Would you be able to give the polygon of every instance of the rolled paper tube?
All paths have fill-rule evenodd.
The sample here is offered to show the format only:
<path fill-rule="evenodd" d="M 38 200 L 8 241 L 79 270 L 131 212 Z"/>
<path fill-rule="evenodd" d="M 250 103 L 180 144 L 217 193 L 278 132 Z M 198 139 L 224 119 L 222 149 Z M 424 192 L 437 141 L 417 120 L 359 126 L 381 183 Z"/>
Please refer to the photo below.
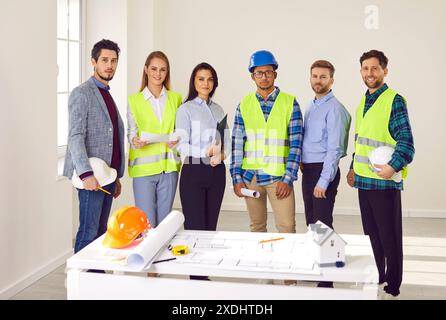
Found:
<path fill-rule="evenodd" d="M 157 254 L 172 238 L 179 229 L 183 226 L 184 220 L 184 215 L 180 212 L 174 210 L 155 228 L 149 230 L 146 237 L 141 242 L 129 255 L 127 259 L 127 263 L 130 268 L 140 271 L 145 268 L 149 268 L 154 258 Z"/>
<path fill-rule="evenodd" d="M 245 188 L 242 188 L 241 191 L 241 193 L 245 196 L 249 197 L 258 198 L 260 197 L 260 193 L 254 190 L 249 189 Z"/>

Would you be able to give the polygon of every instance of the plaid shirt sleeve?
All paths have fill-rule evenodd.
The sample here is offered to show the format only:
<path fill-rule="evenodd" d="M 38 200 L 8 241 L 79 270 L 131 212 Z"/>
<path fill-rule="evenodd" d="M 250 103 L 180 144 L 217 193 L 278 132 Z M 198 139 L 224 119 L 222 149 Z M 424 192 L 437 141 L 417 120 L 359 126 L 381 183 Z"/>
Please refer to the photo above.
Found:
<path fill-rule="evenodd" d="M 395 171 L 399 171 L 413 160 L 415 150 L 414 149 L 414 143 L 405 100 L 400 95 L 396 95 L 392 107 L 389 124 L 389 131 L 391 135 L 397 142 L 395 149 L 395 151 L 389 164 Z"/>
<path fill-rule="evenodd" d="M 230 173 L 233 181 L 233 185 L 243 182 L 242 175 L 243 175 L 242 164 L 244 152 L 244 144 L 246 140 L 246 133 L 242 116 L 240 110 L 240 105 L 238 105 L 236 111 L 234 120 L 234 124 L 232 134 L 232 147 L 230 169 Z"/>
<path fill-rule="evenodd" d="M 292 186 L 293 182 L 297 180 L 299 166 L 301 159 L 302 144 L 303 138 L 303 125 L 302 114 L 299 105 L 295 98 L 293 105 L 293 111 L 288 128 L 289 141 L 290 145 L 290 150 L 287 161 L 285 175 L 281 178 L 282 182 L 286 183 Z"/>

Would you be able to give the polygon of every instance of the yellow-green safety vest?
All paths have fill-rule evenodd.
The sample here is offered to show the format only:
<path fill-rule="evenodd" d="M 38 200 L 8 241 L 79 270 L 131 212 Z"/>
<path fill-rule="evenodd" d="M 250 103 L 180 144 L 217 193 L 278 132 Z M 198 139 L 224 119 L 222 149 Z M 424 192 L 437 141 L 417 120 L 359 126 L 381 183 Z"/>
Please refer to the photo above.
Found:
<path fill-rule="evenodd" d="M 240 104 L 240 110 L 244 123 L 247 139 L 244 145 L 244 155 L 242 165 L 242 169 L 249 170 L 255 170 L 262 169 L 266 173 L 273 176 L 283 176 L 286 171 L 286 164 L 289 153 L 289 144 L 288 127 L 293 110 L 295 97 L 280 91 L 275 101 L 266 123 L 265 118 L 255 92 L 243 98 Z"/>
<path fill-rule="evenodd" d="M 149 102 L 144 97 L 142 92 L 129 96 L 128 101 L 132 113 L 138 129 L 138 137 L 142 132 L 146 132 L 154 134 L 170 134 L 174 132 L 175 121 L 177 109 L 181 104 L 182 99 L 180 94 L 172 91 L 167 91 L 167 96 L 161 122 L 159 120 Z M 136 149 L 130 144 L 128 172 L 130 177 L 134 178 L 158 174 L 164 172 L 171 172 L 178 171 L 180 167 L 180 163 L 179 158 L 176 153 L 169 148 L 166 143 L 151 143 L 140 149 Z"/>
<path fill-rule="evenodd" d="M 369 165 L 369 160 L 368 156 L 371 151 L 380 146 L 390 146 L 395 148 L 396 142 L 392 137 L 389 131 L 388 126 L 392 109 L 392 105 L 397 92 L 388 87 L 377 99 L 364 116 L 365 101 L 367 97 L 363 96 L 356 111 L 355 146 L 355 154 L 353 168 L 355 173 L 360 176 L 376 179 L 385 180 L 376 174 Z M 407 166 L 402 169 L 402 178 L 406 178 L 407 174 Z"/>

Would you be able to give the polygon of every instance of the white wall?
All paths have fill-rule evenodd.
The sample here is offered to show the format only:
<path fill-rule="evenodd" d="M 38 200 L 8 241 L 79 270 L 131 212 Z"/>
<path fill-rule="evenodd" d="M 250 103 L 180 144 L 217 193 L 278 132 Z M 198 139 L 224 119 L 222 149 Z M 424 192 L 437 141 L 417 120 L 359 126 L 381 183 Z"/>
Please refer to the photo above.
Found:
<path fill-rule="evenodd" d="M 85 34 L 85 44 L 84 48 L 85 62 L 84 80 L 88 79 L 94 72 L 90 62 L 91 50 L 96 42 L 104 38 L 117 42 L 121 50 L 117 71 L 114 78 L 110 83 L 111 93 L 117 105 L 125 126 L 127 129 L 127 97 L 138 90 L 140 85 L 143 66 L 147 55 L 153 50 L 154 18 L 154 0 L 96 0 L 86 1 Z M 122 188 L 122 195 L 113 201 L 111 212 L 122 206 L 134 204 L 132 188 L 132 181 L 129 177 L 126 169 L 124 176 L 121 180 Z M 73 206 L 72 210 L 73 222 L 72 236 L 75 238 L 78 226 L 78 199 L 77 194 L 73 193 Z M 128 154 L 127 131 L 125 134 L 126 162 Z M 133 19 L 133 17 L 141 15 L 141 19 Z"/>
<path fill-rule="evenodd" d="M 442 77 L 446 70 L 445 55 L 446 3 L 440 0 L 418 1 L 414 0 L 374 1 L 379 15 L 379 25 L 377 30 L 366 30 L 365 21 L 370 22 L 370 13 L 365 11 L 370 2 L 363 0 L 306 2 L 291 0 L 272 2 L 268 0 L 225 1 L 189 0 L 166 0 L 155 2 L 155 30 L 154 49 L 163 50 L 171 60 L 173 88 L 185 95 L 191 70 L 199 62 L 206 61 L 212 64 L 218 72 L 220 83 L 215 98 L 229 114 L 232 120 L 237 103 L 245 94 L 256 89 L 247 71 L 249 57 L 252 52 L 259 49 L 269 49 L 276 55 L 279 65 L 277 84 L 285 91 L 296 95 L 303 110 L 313 95 L 308 82 L 309 67 L 315 59 L 328 59 L 336 66 L 334 93 L 343 102 L 353 115 L 360 98 L 366 89 L 359 74 L 359 58 L 362 53 L 373 48 L 383 50 L 390 59 L 388 84 L 406 97 L 415 141 L 416 153 L 403 194 L 403 209 L 406 215 L 431 216 L 446 216 L 442 182 L 446 180 L 445 170 L 439 170 L 446 155 L 445 143 L 446 133 L 443 122 L 446 112 L 440 99 Z M 348 187 L 344 178 L 350 163 L 353 147 L 354 123 L 352 123 L 350 139 L 349 156 L 341 161 L 342 179 L 335 207 L 336 213 L 358 213 L 357 192 Z M 232 195 L 232 190 L 228 187 L 224 198 L 223 209 L 244 209 L 244 203 Z M 295 186 L 298 211 L 302 212 L 300 180 Z M 128 20 L 143 20 L 146 13 L 136 11 Z M 129 65 L 141 65 L 140 61 L 129 61 Z M 228 175 L 228 186 L 232 183 Z"/>
<path fill-rule="evenodd" d="M 84 81 L 93 75 L 93 68 L 90 62 L 91 58 L 91 50 L 95 43 L 103 39 L 108 39 L 117 43 L 121 50 L 117 70 L 113 80 L 110 82 L 111 92 L 119 110 L 121 115 L 125 115 L 127 96 L 127 52 L 127 1 L 117 0 L 95 0 L 91 1 L 83 1 L 86 5 L 85 38 L 84 45 L 85 55 L 85 64 Z"/>
<path fill-rule="evenodd" d="M 91 64 L 91 50 L 95 43 L 103 39 L 108 39 L 117 43 L 121 50 L 117 70 L 113 79 L 110 83 L 111 90 L 110 90 L 125 125 L 126 125 L 127 87 L 127 63 L 128 59 L 127 38 L 127 1 L 117 0 L 96 0 L 92 1 L 85 1 L 85 29 L 84 54 L 85 58 L 84 81 L 93 75 L 93 68 Z M 131 182 L 126 174 L 121 181 L 123 188 L 123 193 L 118 199 L 113 202 L 112 211 L 125 204 L 129 204 L 133 203 L 133 197 L 131 191 Z M 76 234 L 79 223 L 78 220 L 79 214 L 77 193 L 74 192 L 72 213 L 74 221 L 72 231 L 73 240 Z"/>
<path fill-rule="evenodd" d="M 127 86 L 127 91 L 129 95 L 138 91 L 141 83 L 143 67 L 148 54 L 154 50 L 155 18 L 156 15 L 155 0 L 128 0 L 127 5 L 128 18 L 127 21 L 127 58 L 127 77 L 128 81 Z"/>
<path fill-rule="evenodd" d="M 72 250 L 71 239 L 72 218 L 71 213 L 71 186 L 65 181 L 57 181 L 57 156 L 56 71 L 56 1 L 52 0 L 29 1 L 18 0 L 16 1 L 2 1 L 0 5 L 0 38 L 2 42 L 0 53 L 0 109 L 2 113 L 0 120 L 0 149 L 2 153 L 0 160 L 1 173 L 0 196 L 0 299 L 9 297 L 63 263 Z"/>
<path fill-rule="evenodd" d="M 416 156 L 403 194 L 405 212 L 414 215 L 446 216 L 442 182 L 446 180 L 446 175 L 442 167 L 446 153 L 445 147 L 446 133 L 443 123 L 446 113 L 441 98 L 446 51 L 446 3 L 439 0 L 419 1 L 415 0 L 373 1 L 379 10 L 380 21 L 378 30 L 364 29 L 365 9 L 371 2 L 363 0 L 306 2 L 289 0 L 274 2 L 265 0 L 225 1 L 185 0 L 88 0 L 87 4 L 85 56 L 88 62 L 92 45 L 104 37 L 119 42 L 122 52 L 116 77 L 111 83 L 112 93 L 125 122 L 126 96 L 138 89 L 143 62 L 151 50 L 164 50 L 171 60 L 173 88 L 185 94 L 191 69 L 199 62 L 207 61 L 217 68 L 221 84 L 215 98 L 233 118 L 235 108 L 242 96 L 255 89 L 246 70 L 250 54 L 256 49 L 268 49 L 274 52 L 280 64 L 277 84 L 285 91 L 295 94 L 303 108 L 312 96 L 308 81 L 308 68 L 315 59 L 324 58 L 333 62 L 337 69 L 334 92 L 352 113 L 365 89 L 359 74 L 358 58 L 362 52 L 372 48 L 382 49 L 390 58 L 388 83 L 407 98 L 416 147 Z M 77 219 L 77 198 L 67 180 L 57 180 L 56 121 L 56 0 L 29 1 L 17 0 L 0 2 L 0 35 L 3 45 L 0 51 L 0 108 L 3 113 L 0 122 L 0 147 L 4 154 L 0 159 L 0 164 L 3 169 L 0 190 L 0 299 L 8 297 L 65 261 L 72 249 L 72 218 Z M 337 213 L 357 213 L 356 193 L 347 187 L 343 179 L 336 205 Z M 222 209 L 244 209 L 244 203 L 232 195 L 228 173 L 228 186 Z M 123 194 L 113 207 L 133 203 L 131 184 L 126 174 Z M 296 183 L 296 199 L 301 212 L 300 183 Z M 341 164 L 344 176 L 350 160 L 346 159 Z M 84 80 L 93 72 L 88 64 L 85 69 Z"/>
<path fill-rule="evenodd" d="M 446 216 L 446 208 L 442 200 L 440 183 L 446 175 L 434 172 L 446 152 L 445 147 L 434 145 L 432 136 L 444 141 L 446 132 L 441 125 L 440 120 L 446 113 L 436 101 L 436 96 L 420 92 L 440 91 L 440 76 L 446 67 L 441 59 L 445 52 L 445 42 L 436 40 L 445 34 L 445 3 L 431 0 L 422 4 L 416 1 L 399 0 L 391 3 L 382 0 L 375 2 L 379 17 L 378 30 L 368 30 L 364 25 L 370 18 L 370 13 L 366 11 L 371 2 L 354 0 L 339 2 L 325 0 L 313 4 L 287 0 L 273 6 L 266 0 L 240 2 L 235 0 L 209 2 L 204 0 L 138 0 L 118 1 L 93 0 L 87 2 L 87 33 L 86 58 L 95 41 L 106 36 L 117 41 L 123 50 L 116 78 L 111 82 L 112 92 L 126 123 L 126 96 L 136 91 L 139 87 L 143 63 L 148 53 L 154 50 L 162 50 L 170 57 L 173 88 L 185 96 L 191 70 L 199 62 L 206 61 L 214 65 L 219 73 L 220 85 L 215 98 L 233 118 L 236 105 L 245 94 L 255 89 L 246 70 L 250 54 L 257 49 L 268 49 L 274 52 L 280 64 L 277 83 L 283 90 L 296 95 L 303 111 L 313 94 L 308 83 L 308 68 L 315 59 L 328 59 L 336 66 L 334 92 L 353 114 L 360 97 L 366 89 L 359 75 L 359 55 L 373 47 L 382 50 L 390 57 L 388 84 L 407 98 L 416 147 L 415 160 L 410 167 L 410 174 L 403 197 L 405 215 L 418 216 Z M 355 214 L 359 213 L 356 190 L 347 187 L 344 177 L 351 160 L 351 155 L 341 161 L 342 179 L 335 208 L 337 214 Z M 228 172 L 227 187 L 222 210 L 244 210 L 244 203 L 232 194 L 230 177 Z M 123 180 L 123 195 L 115 202 L 113 208 L 133 202 L 131 181 L 126 174 Z M 303 213 L 300 180 L 295 185 L 297 211 Z M 352 123 L 349 152 L 353 150 L 354 123 Z M 180 207 L 178 193 L 174 205 Z M 72 212 L 77 217 L 77 206 Z M 423 130 L 428 126 L 433 132 Z M 417 188 L 426 185 L 433 188 Z"/>

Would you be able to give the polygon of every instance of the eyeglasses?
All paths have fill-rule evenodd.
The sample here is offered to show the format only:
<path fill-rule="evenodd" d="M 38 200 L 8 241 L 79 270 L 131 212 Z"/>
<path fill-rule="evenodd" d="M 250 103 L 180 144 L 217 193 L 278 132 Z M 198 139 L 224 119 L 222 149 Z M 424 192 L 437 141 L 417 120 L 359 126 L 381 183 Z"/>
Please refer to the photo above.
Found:
<path fill-rule="evenodd" d="M 271 78 L 274 75 L 275 71 L 269 70 L 267 71 L 261 71 L 253 72 L 254 77 L 258 79 L 261 79 L 265 74 L 267 78 Z"/>

